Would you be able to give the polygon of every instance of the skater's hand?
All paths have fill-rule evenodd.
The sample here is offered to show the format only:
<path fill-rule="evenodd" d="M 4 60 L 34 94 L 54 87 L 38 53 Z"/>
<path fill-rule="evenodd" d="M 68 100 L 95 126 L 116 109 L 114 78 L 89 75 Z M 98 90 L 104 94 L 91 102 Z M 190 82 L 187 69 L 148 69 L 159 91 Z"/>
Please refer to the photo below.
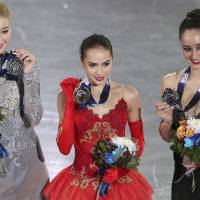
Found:
<path fill-rule="evenodd" d="M 75 88 L 80 82 L 80 80 L 79 79 L 71 78 L 66 78 L 68 79 L 64 79 L 61 83 L 61 85 L 60 83 L 62 90 L 63 88 L 64 95 L 66 99 L 66 103 L 69 105 L 70 104 L 75 104 L 74 96 L 74 92 Z"/>
<path fill-rule="evenodd" d="M 189 171 L 193 169 L 194 170 L 199 167 L 200 167 L 200 165 L 198 165 L 191 161 L 190 158 L 186 157 L 188 156 L 183 156 L 183 159 L 182 164 L 186 169 L 186 171 Z"/>
<path fill-rule="evenodd" d="M 167 104 L 167 103 L 161 101 L 157 103 L 156 103 L 155 107 L 157 116 L 161 118 L 161 120 L 169 124 L 172 124 L 172 114 L 174 107 Z"/>
<path fill-rule="evenodd" d="M 36 59 L 34 55 L 28 51 L 23 49 L 13 49 L 12 52 L 22 61 L 23 65 L 23 69 L 24 73 L 28 73 L 31 72 L 33 65 L 36 64 Z"/>

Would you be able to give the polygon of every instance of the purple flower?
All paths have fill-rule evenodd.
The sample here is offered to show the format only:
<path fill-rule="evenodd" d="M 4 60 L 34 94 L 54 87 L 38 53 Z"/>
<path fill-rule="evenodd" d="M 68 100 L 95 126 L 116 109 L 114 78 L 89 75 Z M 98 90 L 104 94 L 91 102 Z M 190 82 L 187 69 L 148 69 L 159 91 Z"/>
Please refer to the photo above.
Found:
<path fill-rule="evenodd" d="M 194 144 L 194 146 L 200 146 L 200 133 L 196 134 L 191 137 L 190 136 L 190 140 L 192 140 Z"/>

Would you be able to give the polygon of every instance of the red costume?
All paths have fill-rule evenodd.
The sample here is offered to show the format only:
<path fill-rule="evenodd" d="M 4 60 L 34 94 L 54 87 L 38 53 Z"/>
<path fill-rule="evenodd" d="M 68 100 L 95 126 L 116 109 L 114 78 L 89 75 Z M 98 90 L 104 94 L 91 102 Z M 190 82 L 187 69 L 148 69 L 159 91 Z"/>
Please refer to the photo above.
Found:
<path fill-rule="evenodd" d="M 62 170 L 44 190 L 43 195 L 49 200 L 96 200 L 96 191 L 99 183 L 98 168 L 95 164 L 92 157 L 92 151 L 95 144 L 101 139 L 105 139 L 116 135 L 121 136 L 125 136 L 125 129 L 128 119 L 127 103 L 122 97 L 116 105 L 115 108 L 111 110 L 101 118 L 91 110 L 85 109 L 81 109 L 75 106 L 73 99 L 73 93 L 74 87 L 80 82 L 76 79 L 70 78 L 72 79 L 66 79 L 60 83 L 67 100 L 63 123 L 62 123 L 60 132 L 57 139 L 57 143 L 61 152 L 65 154 L 68 154 L 73 143 L 75 147 L 75 159 L 72 165 Z M 128 170 L 120 168 L 110 172 L 109 169 L 106 173 L 106 178 L 111 184 L 108 193 L 105 197 L 100 197 L 99 200 L 151 200 L 152 188 L 142 175 L 136 170 Z M 138 157 L 141 155 L 144 145 L 142 122 L 143 121 L 139 120 L 136 122 L 129 122 L 132 137 L 138 141 L 139 149 Z"/>

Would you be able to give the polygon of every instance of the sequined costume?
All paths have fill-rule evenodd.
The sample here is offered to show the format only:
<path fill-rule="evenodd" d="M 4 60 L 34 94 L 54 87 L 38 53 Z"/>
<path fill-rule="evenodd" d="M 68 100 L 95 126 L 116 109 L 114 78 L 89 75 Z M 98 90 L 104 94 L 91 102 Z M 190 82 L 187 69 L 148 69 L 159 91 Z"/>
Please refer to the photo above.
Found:
<path fill-rule="evenodd" d="M 127 103 L 122 97 L 112 110 L 111 110 L 101 118 L 90 109 L 83 109 L 76 107 L 74 115 L 74 119 L 75 133 L 74 137 L 75 153 L 75 159 L 73 164 L 60 172 L 44 190 L 45 199 L 52 200 L 95 200 L 97 188 L 99 183 L 98 168 L 95 164 L 92 156 L 92 152 L 95 144 L 101 139 L 105 139 L 116 135 L 121 136 L 125 136 L 125 129 L 128 119 Z M 151 200 L 152 188 L 141 174 L 136 170 L 130 170 L 120 169 L 118 179 L 112 183 L 107 195 L 105 197 L 101 197 L 98 199 L 113 200 Z"/>
<path fill-rule="evenodd" d="M 8 171 L 4 176 L 0 175 L 0 200 L 41 200 L 41 191 L 47 182 L 48 180 L 48 176 L 38 138 L 33 128 L 33 127 L 39 123 L 42 115 L 42 109 L 40 97 L 39 70 L 37 63 L 33 68 L 31 72 L 23 75 L 21 85 L 17 81 L 7 80 L 4 75 L 0 77 L 0 109 L 6 118 L 0 122 L 0 142 L 4 147 L 8 153 L 8 157 L 5 158 L 6 167 Z M 20 92 L 23 86 L 23 94 L 22 99 L 24 116 L 20 115 Z M 1 54 L 1 68 L 4 61 L 4 56 Z"/>

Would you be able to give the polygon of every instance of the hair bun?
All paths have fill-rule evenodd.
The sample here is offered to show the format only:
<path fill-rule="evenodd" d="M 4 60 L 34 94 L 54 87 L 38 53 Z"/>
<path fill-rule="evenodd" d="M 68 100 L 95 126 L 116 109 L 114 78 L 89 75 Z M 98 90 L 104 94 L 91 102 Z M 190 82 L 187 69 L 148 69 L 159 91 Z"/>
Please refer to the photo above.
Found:
<path fill-rule="evenodd" d="M 200 9 L 197 8 L 193 10 L 188 13 L 187 14 L 187 18 L 193 19 L 194 18 L 200 18 Z"/>

